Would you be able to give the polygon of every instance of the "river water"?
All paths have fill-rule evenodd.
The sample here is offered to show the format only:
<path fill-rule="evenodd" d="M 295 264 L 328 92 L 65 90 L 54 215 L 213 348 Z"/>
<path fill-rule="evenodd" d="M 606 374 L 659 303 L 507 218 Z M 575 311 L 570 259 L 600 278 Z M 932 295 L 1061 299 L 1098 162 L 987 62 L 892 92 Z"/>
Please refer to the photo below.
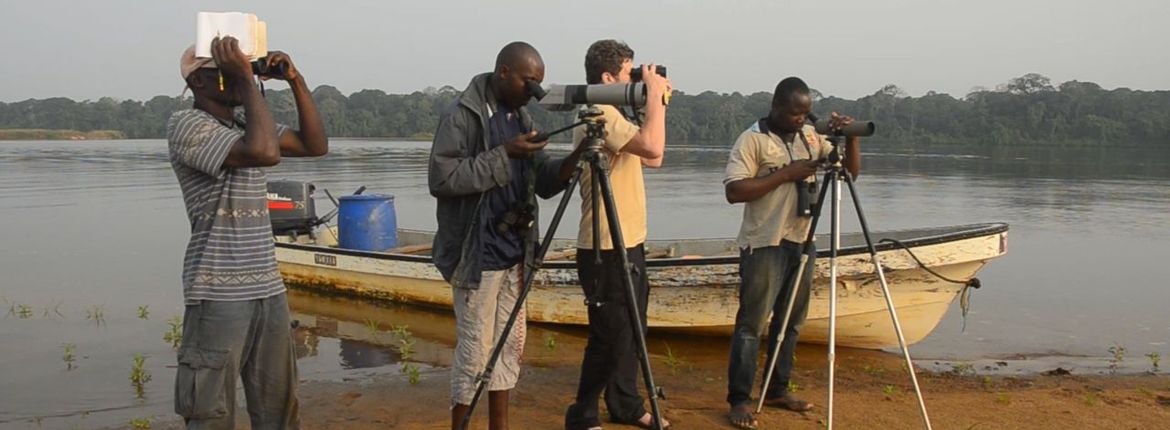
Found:
<path fill-rule="evenodd" d="M 1085 150 L 1010 148 L 993 151 L 941 149 L 918 152 L 866 147 L 858 187 L 871 227 L 879 230 L 1001 221 L 1010 223 L 1009 252 L 978 273 L 985 286 L 974 293 L 965 331 L 957 302 L 933 334 L 910 349 L 919 362 L 996 360 L 1070 362 L 1092 368 L 1112 357 L 1108 348 L 1125 347 L 1124 370 L 1139 371 L 1150 368 L 1146 353 L 1170 354 L 1170 289 L 1162 266 L 1170 253 L 1170 154 L 1145 150 Z M 0 306 L 0 428 L 61 428 L 85 428 L 118 424 L 135 417 L 169 418 L 175 354 L 164 338 L 169 319 L 182 313 L 179 277 L 188 226 L 175 178 L 167 161 L 165 141 L 142 140 L 89 142 L 0 142 Z M 453 320 L 444 313 L 317 296 L 299 292 L 290 298 L 295 317 L 305 323 L 298 334 L 302 379 L 353 380 L 372 373 L 399 373 L 402 359 L 391 325 L 409 325 L 419 341 L 412 358 L 425 371 L 439 372 L 449 361 Z M 425 170 L 430 143 L 335 139 L 330 155 L 320 160 L 286 160 L 270 172 L 270 179 L 308 179 L 338 195 L 367 185 L 369 192 L 395 194 L 400 228 L 434 229 L 434 201 L 427 192 Z M 721 181 L 727 146 L 669 147 L 664 168 L 646 171 L 650 237 L 656 238 L 735 237 L 743 208 L 724 202 Z M 145 357 L 144 369 L 152 375 L 140 400 L 128 379 L 136 352 Z M 576 237 L 577 212 L 570 210 L 557 237 Z M 846 232 L 859 228 L 847 203 L 842 223 Z M 542 329 L 580 338 L 580 331 L 536 328 L 529 338 L 547 336 Z M 724 342 L 706 342 L 711 357 L 720 357 Z M 318 192 L 320 213 L 333 206 Z M 545 224 L 556 200 L 545 203 Z"/>

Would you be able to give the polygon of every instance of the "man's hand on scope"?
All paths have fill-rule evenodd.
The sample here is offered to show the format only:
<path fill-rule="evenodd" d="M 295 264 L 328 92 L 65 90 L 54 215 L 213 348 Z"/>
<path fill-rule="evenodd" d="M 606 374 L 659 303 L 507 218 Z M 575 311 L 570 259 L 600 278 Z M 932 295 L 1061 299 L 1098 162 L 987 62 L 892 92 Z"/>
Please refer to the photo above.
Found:
<path fill-rule="evenodd" d="M 534 130 L 517 136 L 503 145 L 508 157 L 521 159 L 528 158 L 531 154 L 544 148 L 548 143 L 547 139 L 539 142 L 531 142 L 528 140 L 538 135 L 538 132 Z"/>
<path fill-rule="evenodd" d="M 647 88 L 647 99 L 664 102 L 664 95 L 672 92 L 672 86 L 669 79 L 661 76 L 656 73 L 656 65 L 652 63 L 642 67 L 642 79 Z"/>
<path fill-rule="evenodd" d="M 855 121 L 852 117 L 839 115 L 837 112 L 832 112 L 830 120 L 830 129 L 833 133 L 837 133 L 844 127 L 849 125 Z"/>

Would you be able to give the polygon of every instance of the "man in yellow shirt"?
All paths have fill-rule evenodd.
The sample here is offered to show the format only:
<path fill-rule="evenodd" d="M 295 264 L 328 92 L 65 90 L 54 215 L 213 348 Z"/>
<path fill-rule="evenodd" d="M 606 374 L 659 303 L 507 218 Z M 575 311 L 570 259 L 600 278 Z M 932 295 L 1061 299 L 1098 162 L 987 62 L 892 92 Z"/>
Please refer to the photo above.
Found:
<path fill-rule="evenodd" d="M 813 405 L 796 398 L 787 391 L 798 335 L 805 317 L 815 262 L 809 257 L 801 284 L 793 286 L 811 219 L 798 205 L 801 188 L 808 190 L 816 181 L 816 170 L 832 150 L 831 144 L 806 122 L 812 106 L 809 88 L 800 78 L 791 77 L 783 80 L 776 87 L 768 116 L 759 120 L 739 136 L 731 152 L 724 180 L 726 197 L 729 203 L 745 203 L 743 219 L 737 242 L 741 250 L 739 303 L 730 354 L 727 401 L 732 407 L 728 418 L 736 428 L 753 429 L 759 425 L 751 411 L 751 394 L 762 333 L 770 312 L 773 318 L 768 328 L 768 359 L 770 363 L 792 288 L 796 288 L 796 297 L 771 386 L 765 388 L 765 405 L 801 412 L 812 409 Z M 851 136 L 847 141 L 842 162 L 855 178 L 860 170 L 859 139 Z M 852 122 L 851 118 L 833 112 L 831 128 L 838 129 Z M 809 198 L 816 200 L 815 191 Z"/>
<path fill-rule="evenodd" d="M 639 365 L 632 326 L 626 306 L 627 298 L 619 252 L 614 249 L 603 202 L 599 212 L 600 252 L 601 264 L 597 266 L 593 249 L 592 179 L 590 170 L 585 168 L 580 184 L 582 208 L 576 258 L 580 282 L 587 298 L 589 331 L 576 400 L 566 413 L 565 426 L 567 430 L 600 429 L 598 398 L 604 390 L 611 421 L 650 428 L 652 417 L 646 410 L 638 390 Z M 616 107 L 598 104 L 603 114 L 606 136 L 604 144 L 614 201 L 629 262 L 635 267 L 632 277 L 642 327 L 645 327 L 648 292 L 643 244 L 647 236 L 645 194 L 642 167 L 661 167 L 665 143 L 665 111 L 664 96 L 672 90 L 669 80 L 655 73 L 655 65 L 643 66 L 643 80 L 648 91 L 643 127 L 633 124 Z M 629 83 L 635 53 L 626 44 L 613 40 L 600 40 L 589 47 L 585 61 L 588 84 Z M 585 136 L 583 130 L 577 129 L 572 140 L 580 145 Z"/>

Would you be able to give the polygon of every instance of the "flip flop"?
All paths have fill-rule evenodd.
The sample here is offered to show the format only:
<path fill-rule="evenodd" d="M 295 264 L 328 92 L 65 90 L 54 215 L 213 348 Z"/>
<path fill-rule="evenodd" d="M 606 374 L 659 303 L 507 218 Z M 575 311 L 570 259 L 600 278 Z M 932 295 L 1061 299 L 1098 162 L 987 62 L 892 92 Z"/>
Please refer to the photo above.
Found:
<path fill-rule="evenodd" d="M 767 406 L 784 409 L 796 412 L 806 412 L 811 410 L 815 407 L 810 403 L 799 399 L 787 394 L 778 398 L 766 399 L 764 403 Z"/>
<path fill-rule="evenodd" d="M 749 430 L 756 430 L 759 424 L 758 421 L 749 410 L 745 410 L 737 411 L 736 409 L 732 409 L 728 414 L 728 418 L 731 425 L 738 429 Z"/>

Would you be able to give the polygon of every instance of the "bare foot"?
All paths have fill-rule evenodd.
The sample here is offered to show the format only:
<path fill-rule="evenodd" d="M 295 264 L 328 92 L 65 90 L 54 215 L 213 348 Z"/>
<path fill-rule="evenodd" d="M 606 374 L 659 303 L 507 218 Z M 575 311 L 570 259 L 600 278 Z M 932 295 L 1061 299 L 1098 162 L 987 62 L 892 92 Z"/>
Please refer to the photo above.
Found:
<path fill-rule="evenodd" d="M 736 406 L 732 408 L 728 415 L 728 419 L 733 426 L 739 429 L 754 430 L 758 428 L 758 422 L 753 415 L 750 406 L 751 405 L 744 405 Z"/>
<path fill-rule="evenodd" d="M 651 429 L 653 428 L 653 415 L 647 412 L 637 421 L 640 427 Z M 665 429 L 670 427 L 670 422 L 663 417 L 662 420 L 662 428 Z"/>
<path fill-rule="evenodd" d="M 764 404 L 770 407 L 775 407 L 797 412 L 806 412 L 814 408 L 813 404 L 796 398 L 790 394 L 785 394 L 785 395 L 777 398 L 765 399 Z"/>

